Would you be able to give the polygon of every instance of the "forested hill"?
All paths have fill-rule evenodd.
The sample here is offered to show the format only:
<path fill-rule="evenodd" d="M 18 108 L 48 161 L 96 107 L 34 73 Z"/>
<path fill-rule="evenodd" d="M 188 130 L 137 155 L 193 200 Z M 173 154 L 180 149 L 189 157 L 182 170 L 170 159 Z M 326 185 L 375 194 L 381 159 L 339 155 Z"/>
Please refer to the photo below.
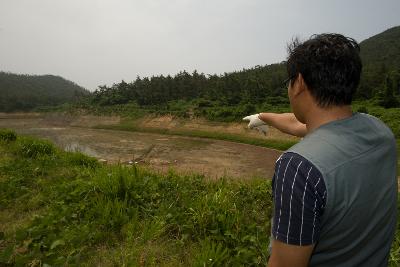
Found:
<path fill-rule="evenodd" d="M 163 110 L 172 111 L 176 106 L 185 104 L 192 110 L 208 117 L 234 117 L 238 118 L 247 112 L 261 108 L 266 105 L 274 106 L 287 104 L 287 89 L 282 87 L 282 82 L 287 76 L 284 62 L 275 64 L 255 67 L 250 69 L 219 75 L 206 75 L 196 72 L 190 73 L 183 71 L 174 76 L 155 76 L 148 78 L 137 77 L 134 81 L 127 83 L 123 81 L 110 87 L 102 86 L 92 94 L 85 104 L 90 107 L 99 106 L 108 106 L 133 102 L 142 107 L 156 106 L 155 110 Z M 400 27 L 395 27 L 380 34 L 374 36 L 360 43 L 361 49 L 361 55 L 364 65 L 360 86 L 356 98 L 361 99 L 373 99 L 376 103 L 385 107 L 399 107 L 400 85 Z M 209 110 L 214 108 L 214 112 Z"/>
<path fill-rule="evenodd" d="M 6 112 L 11 111 L 27 111 L 37 107 L 58 105 L 67 102 L 69 102 L 83 95 L 90 94 L 87 90 L 70 81 L 58 76 L 50 75 L 43 75 L 39 76 L 33 75 L 24 75 L 0 72 L 0 111 Z"/>
<path fill-rule="evenodd" d="M 365 40 L 360 43 L 361 49 L 361 54 L 363 61 L 364 66 L 367 67 L 378 64 L 383 64 L 389 69 L 395 69 L 400 67 L 400 25 L 389 29 L 381 33 L 369 38 Z"/>
<path fill-rule="evenodd" d="M 281 82 L 287 78 L 285 62 L 267 65 L 219 75 L 208 75 L 195 71 L 191 73 L 183 71 L 173 76 L 136 77 L 134 81 L 128 82 L 123 81 L 110 86 L 101 86 L 93 93 L 80 102 L 80 107 L 92 109 L 98 107 L 105 106 L 124 105 L 130 103 L 146 109 L 169 112 L 186 109 L 185 113 L 193 113 L 210 118 L 239 118 L 244 114 L 263 108 L 269 110 L 273 107 L 288 105 L 287 92 Z M 361 42 L 361 55 L 364 67 L 356 99 L 373 99 L 375 103 L 385 107 L 398 107 L 400 94 L 400 25 L 385 31 Z M 88 93 L 84 89 L 75 84 L 60 77 L 50 75 L 38 76 L 19 75 L 0 72 L 0 111 L 27 110 L 40 106 L 56 105 L 75 99 L 79 96 Z"/>
<path fill-rule="evenodd" d="M 359 90 L 360 93 L 363 97 L 370 98 L 375 96 L 386 89 L 385 87 L 389 82 L 389 87 L 393 87 L 394 94 L 400 94 L 400 82 L 399 84 L 400 76 L 400 25 L 389 29 L 381 33 L 367 39 L 360 43 L 361 51 L 361 55 L 363 63 L 363 72 L 361 84 Z"/>

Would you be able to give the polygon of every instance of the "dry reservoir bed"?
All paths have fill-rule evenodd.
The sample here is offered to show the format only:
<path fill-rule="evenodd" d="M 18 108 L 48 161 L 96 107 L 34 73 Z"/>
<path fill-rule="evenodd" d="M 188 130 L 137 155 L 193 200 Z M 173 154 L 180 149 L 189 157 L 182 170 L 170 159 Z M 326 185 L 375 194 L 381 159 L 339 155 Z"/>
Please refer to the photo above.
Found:
<path fill-rule="evenodd" d="M 13 128 L 17 133 L 30 135 L 48 139 L 64 149 L 72 151 L 80 151 L 84 153 L 112 163 L 122 163 L 133 162 L 163 171 L 173 168 L 180 173 L 199 173 L 214 178 L 225 175 L 240 178 L 250 178 L 256 176 L 268 178 L 272 178 L 275 161 L 281 153 L 280 151 L 249 145 L 217 140 L 156 134 L 95 129 L 88 128 L 79 123 L 80 127 L 75 127 L 73 122 L 80 119 L 67 119 L 44 116 L 37 114 L 0 114 L 0 128 Z M 113 119 L 103 118 L 113 124 Z"/>

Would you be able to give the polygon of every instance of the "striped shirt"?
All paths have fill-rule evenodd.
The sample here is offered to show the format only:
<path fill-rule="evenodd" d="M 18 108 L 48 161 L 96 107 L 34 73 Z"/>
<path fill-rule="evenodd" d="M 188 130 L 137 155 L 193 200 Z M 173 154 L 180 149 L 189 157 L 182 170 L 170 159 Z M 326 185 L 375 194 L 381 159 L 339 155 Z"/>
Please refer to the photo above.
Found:
<path fill-rule="evenodd" d="M 325 184 L 320 171 L 309 161 L 298 154 L 290 152 L 286 152 L 276 161 L 275 172 L 272 184 L 273 188 L 274 210 L 272 232 L 273 237 L 278 240 L 285 243 L 295 245 L 308 245 L 316 243 L 319 237 L 321 217 L 324 211 L 327 196 Z"/>

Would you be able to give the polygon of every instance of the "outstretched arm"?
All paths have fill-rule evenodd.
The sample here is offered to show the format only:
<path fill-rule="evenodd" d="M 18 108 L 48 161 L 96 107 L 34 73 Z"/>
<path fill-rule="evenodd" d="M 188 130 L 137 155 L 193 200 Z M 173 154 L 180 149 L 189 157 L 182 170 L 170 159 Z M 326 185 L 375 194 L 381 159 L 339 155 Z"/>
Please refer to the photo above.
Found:
<path fill-rule="evenodd" d="M 274 127 L 283 132 L 288 134 L 300 137 L 304 137 L 307 133 L 307 130 L 306 125 L 298 121 L 293 113 L 260 113 L 259 115 L 259 119 L 263 121 L 267 124 Z"/>

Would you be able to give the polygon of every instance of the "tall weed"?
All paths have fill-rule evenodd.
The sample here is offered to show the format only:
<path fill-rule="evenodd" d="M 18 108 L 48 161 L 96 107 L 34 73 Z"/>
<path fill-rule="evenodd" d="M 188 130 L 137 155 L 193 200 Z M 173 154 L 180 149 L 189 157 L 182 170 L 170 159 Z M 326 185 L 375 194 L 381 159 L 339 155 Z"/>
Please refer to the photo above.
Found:
<path fill-rule="evenodd" d="M 80 152 L 70 152 L 70 153 L 66 155 L 67 159 L 67 161 L 71 163 L 73 165 L 81 166 L 91 168 L 96 168 L 100 165 L 97 159 L 86 155 Z"/>
<path fill-rule="evenodd" d="M 0 129 L 0 141 L 8 142 L 12 142 L 16 140 L 17 139 L 17 135 L 16 134 L 13 130 L 7 129 Z"/>
<path fill-rule="evenodd" d="M 54 155 L 56 151 L 55 147 L 53 144 L 46 140 L 39 140 L 34 138 L 28 137 L 22 137 L 18 139 L 18 142 L 16 146 L 16 152 L 20 155 L 24 157 L 31 158 L 38 158 L 36 157 L 47 155 L 47 156 Z"/>
<path fill-rule="evenodd" d="M 228 266 L 229 258 L 229 253 L 228 249 L 224 248 L 221 243 L 217 243 L 208 239 L 204 239 L 206 240 L 201 241 L 199 250 L 194 257 L 193 264 L 194 267 L 215 266 Z"/>

